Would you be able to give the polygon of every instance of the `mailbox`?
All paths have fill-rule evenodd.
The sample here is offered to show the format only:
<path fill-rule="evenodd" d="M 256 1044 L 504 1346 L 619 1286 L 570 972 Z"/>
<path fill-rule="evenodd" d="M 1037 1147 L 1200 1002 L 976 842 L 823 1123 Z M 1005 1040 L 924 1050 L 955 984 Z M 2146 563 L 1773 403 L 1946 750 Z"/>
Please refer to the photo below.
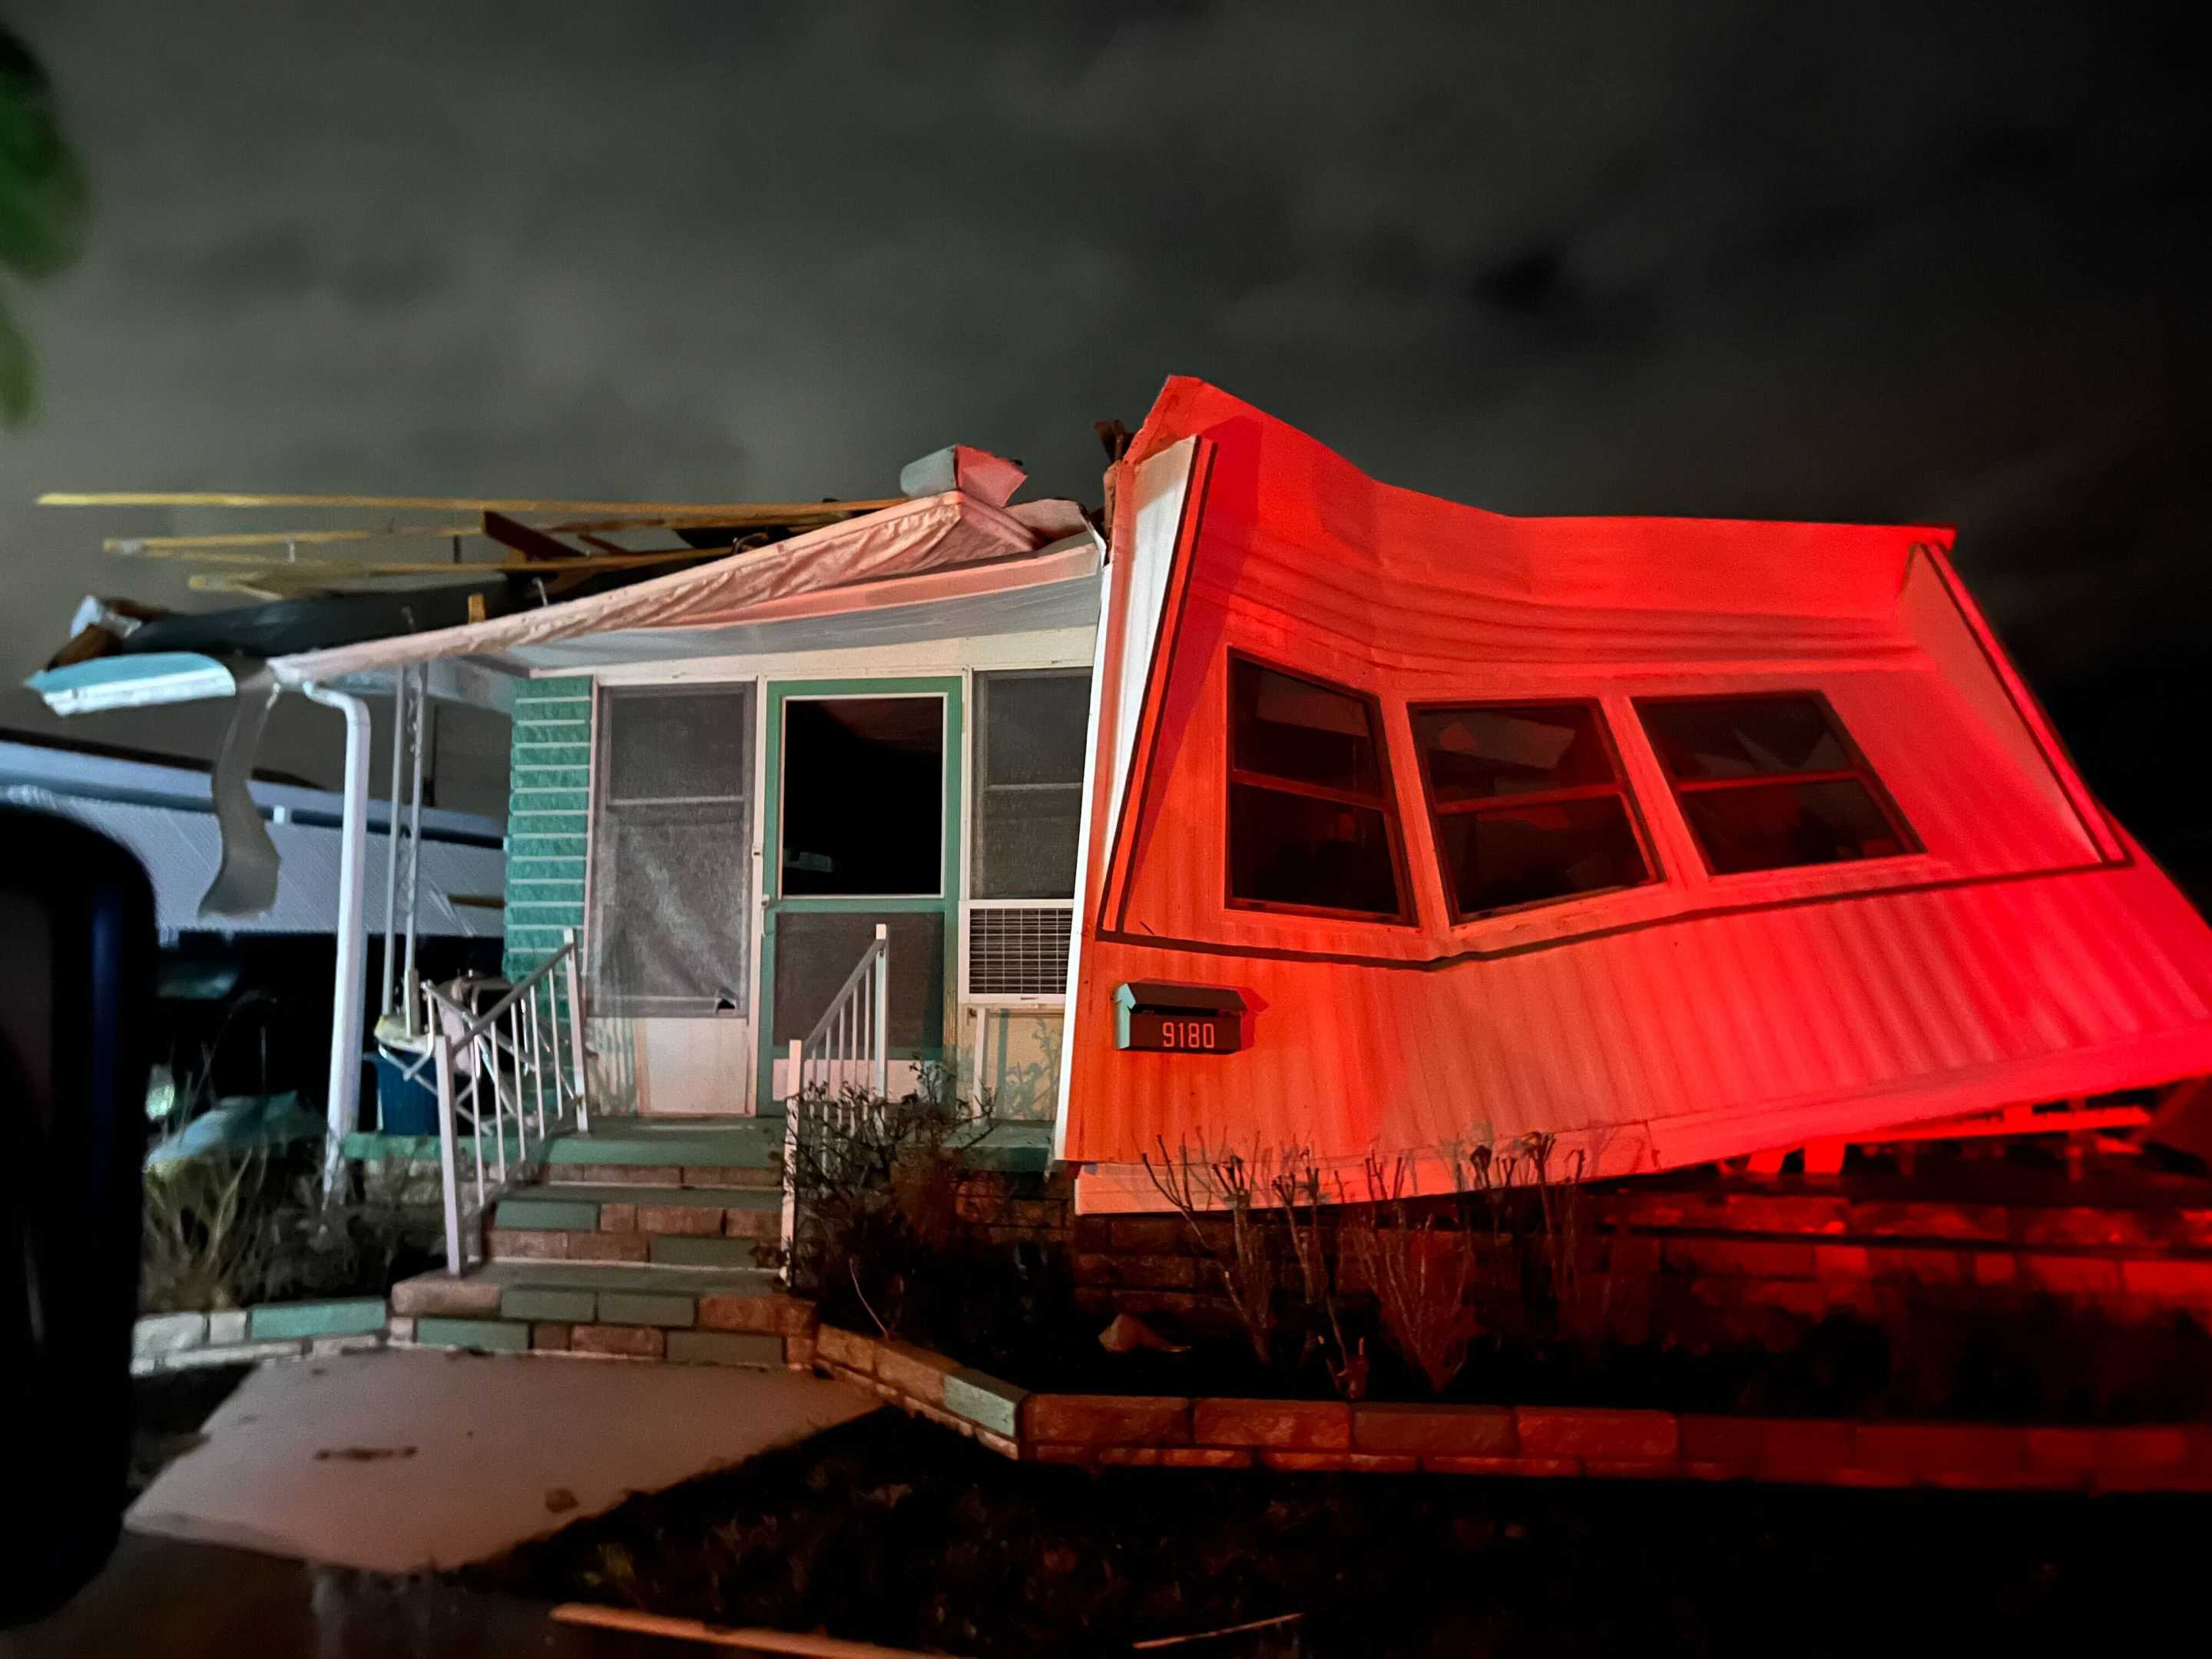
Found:
<path fill-rule="evenodd" d="M 1245 1002 L 1239 992 L 1227 988 L 1159 981 L 1132 981 L 1121 984 L 1115 992 L 1117 1048 L 1130 1050 L 1200 1054 L 1231 1054 L 1241 1048 Z"/>

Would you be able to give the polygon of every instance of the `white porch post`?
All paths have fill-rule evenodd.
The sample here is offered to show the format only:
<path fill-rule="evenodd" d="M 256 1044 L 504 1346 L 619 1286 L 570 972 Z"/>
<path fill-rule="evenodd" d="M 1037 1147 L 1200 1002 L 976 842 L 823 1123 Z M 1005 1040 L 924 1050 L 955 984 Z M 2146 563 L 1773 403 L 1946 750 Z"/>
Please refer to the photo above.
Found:
<path fill-rule="evenodd" d="M 343 1170 L 343 1141 L 357 1127 L 362 1025 L 365 1015 L 365 908 L 366 817 L 369 764 L 369 712 L 362 698 L 309 683 L 301 688 L 309 699 L 343 713 L 346 724 L 336 966 L 327 1099 L 328 1129 L 324 1183 L 326 1199 L 338 1192 Z"/>

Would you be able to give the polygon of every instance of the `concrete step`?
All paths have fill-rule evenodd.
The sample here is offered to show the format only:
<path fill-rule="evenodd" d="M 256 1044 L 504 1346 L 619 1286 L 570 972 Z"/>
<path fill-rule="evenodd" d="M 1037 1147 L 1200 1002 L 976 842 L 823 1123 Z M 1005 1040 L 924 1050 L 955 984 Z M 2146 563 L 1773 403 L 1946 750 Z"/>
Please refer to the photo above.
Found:
<path fill-rule="evenodd" d="M 420 1345 L 476 1348 L 498 1352 L 561 1352 L 699 1363 L 774 1367 L 811 1362 L 811 1304 L 786 1296 L 773 1274 L 761 1271 L 694 1270 L 599 1263 L 494 1261 L 459 1279 L 435 1272 L 395 1285 L 391 1305 L 408 1339 Z"/>

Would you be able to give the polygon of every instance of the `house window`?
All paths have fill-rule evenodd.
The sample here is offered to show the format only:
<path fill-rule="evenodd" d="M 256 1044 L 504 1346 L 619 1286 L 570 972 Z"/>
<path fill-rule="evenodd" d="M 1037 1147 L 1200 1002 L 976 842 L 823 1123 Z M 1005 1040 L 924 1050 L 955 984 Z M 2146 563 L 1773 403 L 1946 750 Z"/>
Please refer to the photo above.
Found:
<path fill-rule="evenodd" d="M 1232 657 L 1231 663 L 1231 740 L 1228 897 L 1232 905 L 1276 907 L 1370 919 L 1408 920 L 1398 834 L 1377 709 L 1372 700 Z"/>
<path fill-rule="evenodd" d="M 601 694 L 598 721 L 598 803 L 591 842 L 592 905 L 586 931 L 593 1012 L 621 1016 L 702 1017 L 745 1011 L 748 998 L 753 706 L 750 685 L 707 690 L 619 690 Z"/>
<path fill-rule="evenodd" d="M 1653 878 L 1619 764 L 1595 704 L 1576 702 L 1419 708 L 1413 712 L 1413 729 L 1447 890 L 1455 921 L 1505 908 L 1644 884 Z"/>
<path fill-rule="evenodd" d="M 1884 857 L 1919 850 L 1914 836 L 1824 698 L 1802 695 L 1639 700 L 1637 708 L 1711 870 L 1722 875 Z"/>
<path fill-rule="evenodd" d="M 971 884 L 972 897 L 983 900 L 1064 899 L 1074 894 L 1091 686 L 1088 671 L 988 672 L 975 676 L 976 731 Z"/>

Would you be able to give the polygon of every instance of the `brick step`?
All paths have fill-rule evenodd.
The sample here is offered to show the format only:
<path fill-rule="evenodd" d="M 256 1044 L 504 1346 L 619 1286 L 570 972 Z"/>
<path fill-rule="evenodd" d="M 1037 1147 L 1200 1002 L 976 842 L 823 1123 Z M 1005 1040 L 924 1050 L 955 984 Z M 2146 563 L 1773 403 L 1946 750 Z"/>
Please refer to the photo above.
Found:
<path fill-rule="evenodd" d="M 812 1358 L 812 1305 L 784 1295 L 773 1274 L 760 1271 L 684 1272 L 623 1264 L 494 1261 L 458 1280 L 441 1273 L 427 1273 L 393 1287 L 394 1337 L 423 1346 L 472 1348 L 497 1352 L 561 1352 L 759 1367 L 808 1364 Z"/>
<path fill-rule="evenodd" d="M 532 1187 L 498 1200 L 485 1239 L 490 1259 L 650 1263 L 670 1267 L 750 1268 L 757 1265 L 754 1247 L 779 1238 L 782 1198 L 774 1188 L 651 1187 L 629 1183 L 592 1184 L 574 1183 Z"/>

